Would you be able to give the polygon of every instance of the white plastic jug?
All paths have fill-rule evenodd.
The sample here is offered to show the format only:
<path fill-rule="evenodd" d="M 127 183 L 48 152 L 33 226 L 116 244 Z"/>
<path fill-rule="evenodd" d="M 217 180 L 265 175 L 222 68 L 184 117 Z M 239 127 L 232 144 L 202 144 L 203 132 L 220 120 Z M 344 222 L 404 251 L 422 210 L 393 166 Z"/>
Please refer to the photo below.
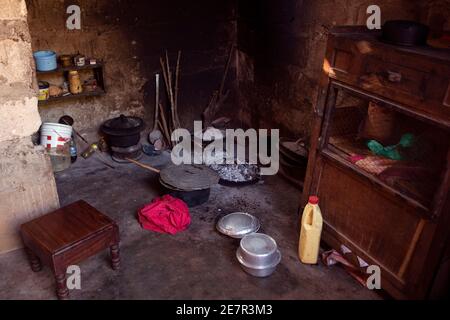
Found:
<path fill-rule="evenodd" d="M 320 209 L 318 205 L 319 201 L 319 197 L 314 196 L 309 197 L 309 202 L 306 206 L 303 213 L 301 221 L 301 227 L 299 243 L 299 257 L 302 263 L 307 264 L 316 264 L 318 259 L 321 235 L 322 230 L 323 220 Z"/>

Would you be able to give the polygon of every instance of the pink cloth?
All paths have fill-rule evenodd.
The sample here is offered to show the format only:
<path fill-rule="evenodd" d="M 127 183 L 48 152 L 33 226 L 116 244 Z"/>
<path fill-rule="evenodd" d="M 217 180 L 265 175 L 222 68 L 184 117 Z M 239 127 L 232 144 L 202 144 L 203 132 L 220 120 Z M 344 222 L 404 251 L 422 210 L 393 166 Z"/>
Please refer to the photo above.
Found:
<path fill-rule="evenodd" d="M 161 233 L 165 233 L 173 235 L 179 232 L 187 229 L 190 224 L 191 220 L 188 207 L 185 202 L 169 195 L 162 196 L 164 197 L 154 199 L 151 204 L 147 205 L 138 212 L 139 221 L 144 229 Z"/>

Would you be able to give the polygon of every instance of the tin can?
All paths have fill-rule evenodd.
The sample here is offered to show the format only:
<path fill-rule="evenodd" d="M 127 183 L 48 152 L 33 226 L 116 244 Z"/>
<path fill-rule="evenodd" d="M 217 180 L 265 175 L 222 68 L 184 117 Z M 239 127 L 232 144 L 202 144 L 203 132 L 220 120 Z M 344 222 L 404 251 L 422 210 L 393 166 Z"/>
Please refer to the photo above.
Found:
<path fill-rule="evenodd" d="M 38 84 L 39 88 L 39 92 L 38 99 L 40 101 L 44 101 L 49 99 L 49 88 L 50 86 L 48 82 L 41 81 L 40 80 Z"/>
<path fill-rule="evenodd" d="M 72 66 L 72 59 L 70 55 L 61 55 L 60 58 L 61 63 L 63 67 L 68 67 Z"/>

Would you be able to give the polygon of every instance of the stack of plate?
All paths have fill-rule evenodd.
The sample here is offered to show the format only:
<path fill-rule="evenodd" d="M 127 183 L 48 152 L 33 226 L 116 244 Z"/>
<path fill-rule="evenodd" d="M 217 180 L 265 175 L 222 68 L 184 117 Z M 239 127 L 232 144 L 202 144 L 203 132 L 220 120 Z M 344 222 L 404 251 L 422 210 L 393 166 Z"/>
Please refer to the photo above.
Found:
<path fill-rule="evenodd" d="M 260 233 L 256 233 L 260 227 L 260 223 L 257 218 L 247 213 L 240 212 L 236 212 L 223 217 L 218 221 L 217 226 L 218 231 L 233 238 L 241 239 L 240 245 L 236 253 L 236 257 L 244 271 L 255 277 L 266 277 L 271 275 L 276 269 L 281 260 L 281 254 L 274 239 L 267 235 Z"/>

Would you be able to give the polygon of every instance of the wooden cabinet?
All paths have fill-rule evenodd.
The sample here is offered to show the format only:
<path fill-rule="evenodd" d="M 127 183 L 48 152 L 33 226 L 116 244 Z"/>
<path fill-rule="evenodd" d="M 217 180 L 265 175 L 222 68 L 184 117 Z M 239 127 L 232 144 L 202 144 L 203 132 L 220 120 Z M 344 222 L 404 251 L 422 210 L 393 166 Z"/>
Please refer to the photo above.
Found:
<path fill-rule="evenodd" d="M 370 264 L 381 266 L 382 274 L 382 288 L 394 297 L 401 299 L 427 297 L 445 251 L 450 225 L 450 202 L 449 198 L 450 172 L 450 55 L 449 51 L 426 48 L 406 48 L 381 43 L 377 33 L 369 32 L 357 27 L 335 28 L 330 34 L 323 69 L 320 94 L 315 112 L 310 155 L 302 203 L 306 203 L 309 195 L 318 194 L 321 200 L 320 204 L 324 217 L 323 240 L 337 250 L 344 244 Z M 369 147 L 375 144 L 386 146 L 397 145 L 395 155 L 391 153 L 378 155 Z"/>

